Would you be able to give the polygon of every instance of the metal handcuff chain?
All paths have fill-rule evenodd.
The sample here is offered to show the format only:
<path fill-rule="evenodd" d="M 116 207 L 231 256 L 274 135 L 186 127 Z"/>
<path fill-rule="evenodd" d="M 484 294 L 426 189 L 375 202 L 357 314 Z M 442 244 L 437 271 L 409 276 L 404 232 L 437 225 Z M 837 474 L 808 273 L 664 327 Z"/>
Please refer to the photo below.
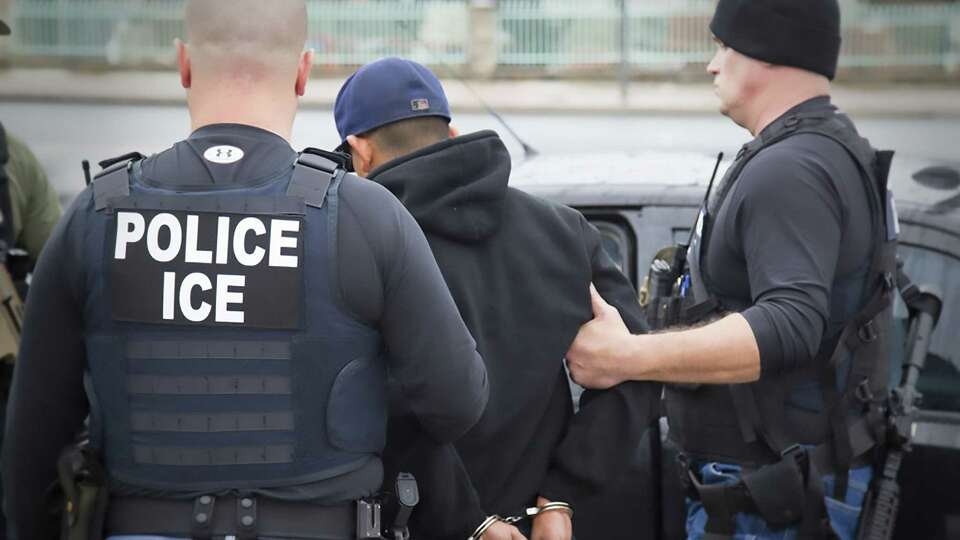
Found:
<path fill-rule="evenodd" d="M 574 513 L 571 505 L 561 501 L 551 502 L 539 507 L 529 507 L 524 510 L 523 515 L 502 517 L 496 514 L 488 517 L 482 522 L 468 538 L 467 540 L 480 540 L 486 531 L 498 522 L 502 522 L 511 525 L 518 523 L 524 519 L 533 518 L 543 513 L 551 511 L 565 511 L 572 518 Z"/>

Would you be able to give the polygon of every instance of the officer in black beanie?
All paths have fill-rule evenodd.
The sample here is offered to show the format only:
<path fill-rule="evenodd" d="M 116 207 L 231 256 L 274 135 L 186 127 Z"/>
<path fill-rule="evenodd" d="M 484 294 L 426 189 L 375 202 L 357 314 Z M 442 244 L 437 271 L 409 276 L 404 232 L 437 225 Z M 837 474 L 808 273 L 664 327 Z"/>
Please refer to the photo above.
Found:
<path fill-rule="evenodd" d="M 720 0 L 710 27 L 719 49 L 709 66 L 721 112 L 754 135 L 704 202 L 684 259 L 673 261 L 679 284 L 647 310 L 654 328 L 673 327 L 673 331 L 634 336 L 626 331 L 616 310 L 594 297 L 595 319 L 583 326 L 567 358 L 574 380 L 590 388 L 601 388 L 631 379 L 668 382 L 666 400 L 670 437 L 682 451 L 683 477 L 689 486 L 687 530 L 689 538 L 855 538 L 865 494 L 874 474 L 872 459 L 882 425 L 879 399 L 887 395 L 887 336 L 890 326 L 890 275 L 895 275 L 895 212 L 885 184 L 892 152 L 876 152 L 830 101 L 830 82 L 835 74 L 840 47 L 840 14 L 837 0 Z"/>

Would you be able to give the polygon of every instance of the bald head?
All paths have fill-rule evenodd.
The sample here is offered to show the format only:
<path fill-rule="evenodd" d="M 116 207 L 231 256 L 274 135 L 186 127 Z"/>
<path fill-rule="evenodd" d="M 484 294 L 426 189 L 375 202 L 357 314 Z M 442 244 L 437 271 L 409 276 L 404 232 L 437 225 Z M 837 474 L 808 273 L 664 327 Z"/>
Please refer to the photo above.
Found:
<path fill-rule="evenodd" d="M 247 79 L 259 79 L 277 75 L 294 75 L 307 37 L 307 13 L 305 0 L 189 0 L 186 5 L 185 28 L 194 75 L 237 76 Z"/>

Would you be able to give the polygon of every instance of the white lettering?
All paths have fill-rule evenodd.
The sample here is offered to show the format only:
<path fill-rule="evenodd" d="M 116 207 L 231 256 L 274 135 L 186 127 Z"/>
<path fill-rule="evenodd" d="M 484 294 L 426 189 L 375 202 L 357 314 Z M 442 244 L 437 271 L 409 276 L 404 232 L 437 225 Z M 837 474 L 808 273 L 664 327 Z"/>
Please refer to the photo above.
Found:
<path fill-rule="evenodd" d="M 233 323 L 241 324 L 244 323 L 244 311 L 232 311 L 228 309 L 231 304 L 242 304 L 244 300 L 244 296 L 242 292 L 235 292 L 230 290 L 231 287 L 241 288 L 245 286 L 245 276 L 241 275 L 217 275 L 216 310 L 215 318 L 216 322 Z"/>
<path fill-rule="evenodd" d="M 147 232 L 147 243 L 148 251 L 151 257 L 158 262 L 169 262 L 176 258 L 180 251 L 182 243 L 182 231 L 180 223 L 174 215 L 167 213 L 160 213 L 152 219 Z M 160 228 L 167 227 L 170 232 L 170 243 L 165 249 L 161 249 L 159 245 L 159 238 Z"/>
<path fill-rule="evenodd" d="M 191 301 L 192 292 L 194 288 L 200 287 L 201 291 L 207 291 L 213 288 L 211 281 L 205 274 L 199 273 L 191 273 L 184 278 L 180 288 L 179 297 L 180 308 L 185 318 L 192 322 L 201 322 L 208 317 L 212 309 L 209 303 L 205 302 L 201 302 L 199 308 L 194 308 Z"/>
<path fill-rule="evenodd" d="M 229 247 L 229 236 L 230 218 L 226 216 L 220 216 L 218 219 L 216 257 L 216 263 L 220 265 L 224 265 L 228 263 Z"/>
<path fill-rule="evenodd" d="M 241 220 L 238 224 L 234 234 L 234 253 L 236 258 L 241 264 L 251 267 L 258 265 L 263 259 L 266 252 L 263 248 L 258 246 L 250 253 L 246 252 L 246 240 L 248 232 L 252 232 L 257 236 L 262 236 L 266 234 L 266 227 L 260 219 L 248 217 Z"/>
<path fill-rule="evenodd" d="M 118 212 L 117 217 L 117 231 L 115 249 L 115 259 L 122 260 L 126 259 L 126 248 L 128 243 L 135 243 L 139 241 L 143 238 L 145 227 L 145 220 L 142 214 L 127 212 Z"/>
<path fill-rule="evenodd" d="M 175 276 L 175 272 L 164 272 L 163 298 L 162 307 L 164 320 L 174 320 L 175 316 L 174 310 L 175 308 L 175 299 L 174 301 L 176 287 Z"/>
<path fill-rule="evenodd" d="M 210 264 L 213 259 L 213 254 L 211 251 L 198 249 L 199 223 L 199 217 L 195 215 L 187 215 L 186 236 L 185 263 Z"/>
<path fill-rule="evenodd" d="M 272 220 L 271 227 L 269 261 L 269 266 L 274 267 L 279 267 L 298 268 L 298 257 L 295 255 L 282 255 L 283 248 L 297 249 L 298 238 L 285 237 L 284 233 L 291 232 L 295 233 L 300 231 L 300 222 L 295 220 L 282 220 L 276 219 Z"/>

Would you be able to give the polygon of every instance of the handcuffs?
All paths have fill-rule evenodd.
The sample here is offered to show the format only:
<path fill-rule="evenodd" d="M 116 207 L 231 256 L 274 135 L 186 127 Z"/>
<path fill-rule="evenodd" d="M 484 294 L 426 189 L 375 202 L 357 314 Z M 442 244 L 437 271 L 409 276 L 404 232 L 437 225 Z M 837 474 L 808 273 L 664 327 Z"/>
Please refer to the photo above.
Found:
<path fill-rule="evenodd" d="M 486 518 L 466 540 L 480 540 L 483 534 L 496 523 L 501 522 L 511 525 L 515 524 L 527 518 L 533 518 L 544 512 L 561 510 L 566 512 L 572 519 L 574 511 L 571 505 L 565 502 L 559 501 L 553 501 L 538 507 L 529 507 L 524 510 L 523 515 L 502 517 L 498 515 L 492 515 Z"/>

